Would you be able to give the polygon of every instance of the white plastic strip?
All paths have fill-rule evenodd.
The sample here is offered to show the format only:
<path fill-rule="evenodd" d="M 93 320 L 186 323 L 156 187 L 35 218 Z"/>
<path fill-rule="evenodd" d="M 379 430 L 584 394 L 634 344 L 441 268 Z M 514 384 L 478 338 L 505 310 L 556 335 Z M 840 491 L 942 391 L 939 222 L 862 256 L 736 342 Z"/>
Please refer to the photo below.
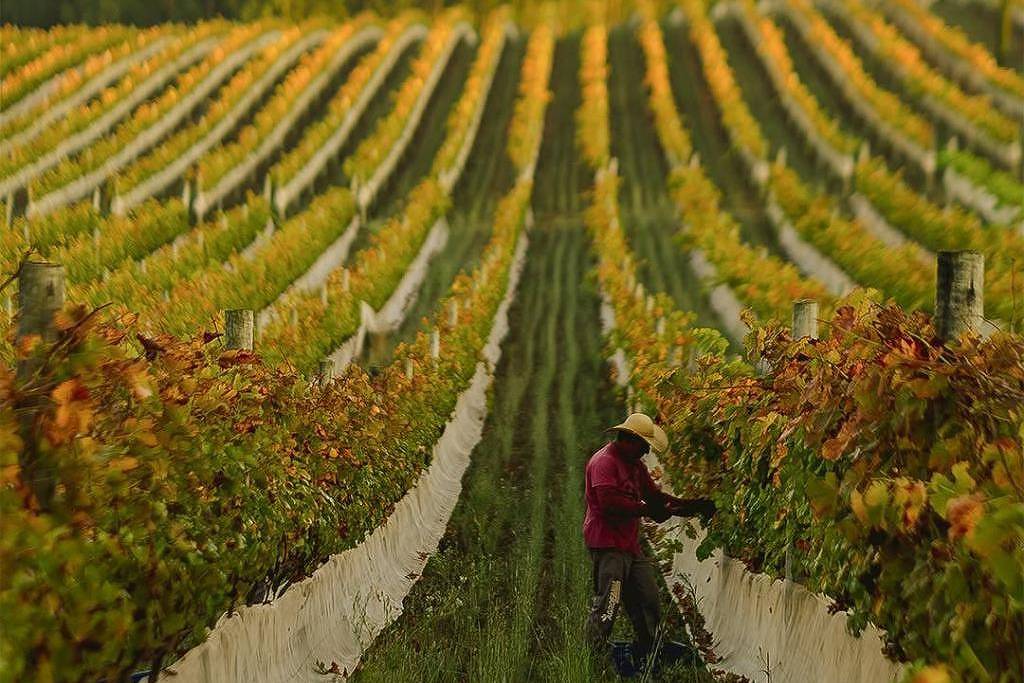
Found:
<path fill-rule="evenodd" d="M 365 210 L 371 205 L 400 161 L 419 124 L 433 93 L 445 71 L 451 57 L 460 41 L 474 42 L 477 34 L 467 22 L 459 22 L 453 29 L 443 52 L 435 62 L 421 89 L 399 137 L 392 146 L 386 158 L 375 168 L 372 176 L 364 182 L 353 186 L 353 192 L 360 207 Z"/>
<path fill-rule="evenodd" d="M 364 348 L 367 335 L 371 333 L 377 334 L 393 332 L 398 329 L 414 303 L 428 271 L 430 259 L 444 247 L 448 237 L 448 227 L 447 222 L 443 217 L 434 224 L 415 258 L 410 264 L 396 288 L 380 310 L 375 312 L 367 302 L 361 302 L 360 311 L 360 324 L 357 331 L 342 343 L 329 356 L 334 362 L 336 371 L 340 372 L 361 355 Z"/>
<path fill-rule="evenodd" d="M 697 606 L 715 640 L 715 652 L 721 659 L 715 666 L 746 677 L 754 683 L 803 683 L 823 681 L 842 681 L 846 683 L 880 683 L 900 680 L 905 667 L 886 658 L 882 652 L 884 632 L 870 624 L 858 638 L 847 630 L 845 612 L 829 613 L 829 600 L 793 582 L 750 572 L 738 561 L 727 557 L 719 549 L 703 562 L 697 559 L 696 550 L 706 534 L 696 519 L 687 521 L 699 530 L 695 539 L 687 538 L 684 524 L 675 519 L 662 523 L 666 544 L 677 543 L 681 549 L 674 554 L 671 567 L 664 576 L 675 600 L 674 587 L 680 584 L 692 588 Z M 651 453 L 645 458 L 650 469 L 658 468 L 657 458 Z M 672 489 L 664 479 L 661 484 L 667 492 Z"/>
<path fill-rule="evenodd" d="M 742 347 L 745 336 L 750 332 L 748 326 L 742 321 L 741 312 L 745 308 L 733 291 L 727 284 L 719 282 L 711 285 L 708 295 L 709 304 L 727 335 L 736 344 Z M 706 283 L 716 283 L 718 278 L 717 270 L 707 258 L 702 249 L 690 249 L 690 260 L 691 266 L 697 276 Z"/>
<path fill-rule="evenodd" d="M 240 186 L 267 159 L 281 147 L 286 137 L 306 113 L 330 82 L 334 75 L 359 51 L 379 38 L 380 32 L 367 28 L 346 42 L 324 70 L 316 76 L 294 100 L 287 113 L 253 151 L 239 164 L 226 173 L 213 187 L 207 190 L 200 189 L 195 199 L 193 207 L 197 220 L 202 220 L 206 213 L 225 197 Z"/>
<path fill-rule="evenodd" d="M 414 42 L 423 39 L 428 33 L 427 28 L 421 24 L 415 24 L 406 29 L 396 40 L 388 54 L 365 85 L 358 98 L 346 114 L 341 124 L 331 135 L 320 148 L 294 176 L 280 187 L 274 189 L 273 204 L 279 213 L 284 215 L 289 207 L 314 181 L 347 141 L 351 132 L 367 107 L 382 86 L 404 52 Z"/>
<path fill-rule="evenodd" d="M 862 194 L 854 193 L 848 198 L 848 203 L 855 217 L 863 227 L 888 246 L 897 247 L 908 245 L 916 248 L 923 263 L 933 263 L 936 255 L 915 241 L 911 240 L 902 232 L 890 224 Z"/>
<path fill-rule="evenodd" d="M 166 64 L 133 89 L 130 95 L 124 98 L 115 106 L 83 130 L 66 138 L 52 150 L 10 176 L 0 181 L 0 197 L 24 186 L 33 179 L 54 166 L 64 159 L 91 144 L 109 131 L 115 124 L 126 116 L 136 107 L 160 89 L 180 72 L 190 67 L 210 53 L 221 40 L 223 36 L 214 36 L 201 41 L 172 61 Z"/>
<path fill-rule="evenodd" d="M 48 102 L 45 96 L 36 105 L 45 105 L 45 109 L 39 113 L 30 126 L 6 139 L 0 141 L 0 155 L 11 149 L 26 144 L 37 137 L 43 129 L 92 98 L 109 85 L 123 76 L 137 64 L 151 57 L 166 46 L 171 38 L 162 36 L 140 50 L 131 53 L 103 69 L 69 96 L 55 103 Z M 0 123 L 10 118 L 8 110 L 0 118 Z"/>
<path fill-rule="evenodd" d="M 487 342 L 470 385 L 459 397 L 452 415 L 433 451 L 431 463 L 385 522 L 357 546 L 333 556 L 310 577 L 289 587 L 281 596 L 269 604 L 244 607 L 233 614 L 223 616 L 204 642 L 191 650 L 159 680 L 181 683 L 321 682 L 326 678 L 316 672 L 316 663 L 337 664 L 344 677 L 355 669 L 363 653 L 381 631 L 401 614 L 405 597 L 419 578 L 429 556 L 435 552 L 462 490 L 461 480 L 472 452 L 480 440 L 487 412 L 487 394 L 494 377 L 487 364 L 495 366 L 501 354 L 500 346 L 509 328 L 506 314 L 516 293 L 526 252 L 527 238 L 525 231 L 519 238 L 504 297 L 498 308 Z"/>
<path fill-rule="evenodd" d="M 776 202 L 770 196 L 766 202 L 766 213 L 775 227 L 779 243 L 786 254 L 802 272 L 821 281 L 832 294 L 838 297 L 844 296 L 857 287 L 856 283 L 834 262 L 810 244 L 802 239 Z"/>
<path fill-rule="evenodd" d="M 192 111 L 239 68 L 247 60 L 279 37 L 279 32 L 275 31 L 261 36 L 235 51 L 214 67 L 200 83 L 158 121 L 140 133 L 98 168 L 62 187 L 36 200 L 31 201 L 26 211 L 26 217 L 32 218 L 46 214 L 87 196 L 107 178 L 118 170 L 136 159 L 168 135 L 190 115 Z"/>
<path fill-rule="evenodd" d="M 1000 206 L 998 198 L 987 190 L 975 184 L 968 178 L 962 175 L 952 168 L 947 166 L 943 171 L 942 180 L 944 188 L 951 197 L 967 207 L 979 213 L 987 222 L 997 224 L 1010 224 L 1019 219 L 1024 219 L 1024 213 L 1020 208 L 1012 206 Z"/>
<path fill-rule="evenodd" d="M 199 140 L 169 165 L 112 200 L 111 212 L 119 216 L 149 198 L 162 192 L 176 180 L 184 175 L 188 168 L 214 146 L 222 142 L 264 95 L 293 64 L 308 50 L 324 41 L 327 35 L 327 31 L 316 31 L 306 36 L 277 58 L 262 76 L 246 90 L 229 112 Z"/>

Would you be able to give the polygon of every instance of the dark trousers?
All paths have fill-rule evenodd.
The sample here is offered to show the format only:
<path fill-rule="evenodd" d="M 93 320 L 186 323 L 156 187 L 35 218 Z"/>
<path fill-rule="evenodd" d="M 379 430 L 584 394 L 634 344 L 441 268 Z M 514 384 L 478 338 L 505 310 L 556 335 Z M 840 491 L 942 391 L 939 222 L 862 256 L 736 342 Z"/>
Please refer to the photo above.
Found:
<path fill-rule="evenodd" d="M 655 564 L 650 558 L 634 556 L 630 553 L 612 549 L 591 549 L 590 553 L 592 560 L 593 584 L 594 595 L 587 625 L 587 638 L 593 645 L 601 646 L 608 642 L 619 606 L 623 605 L 635 631 L 639 654 L 646 654 L 652 646 L 660 620 L 660 597 Z"/>

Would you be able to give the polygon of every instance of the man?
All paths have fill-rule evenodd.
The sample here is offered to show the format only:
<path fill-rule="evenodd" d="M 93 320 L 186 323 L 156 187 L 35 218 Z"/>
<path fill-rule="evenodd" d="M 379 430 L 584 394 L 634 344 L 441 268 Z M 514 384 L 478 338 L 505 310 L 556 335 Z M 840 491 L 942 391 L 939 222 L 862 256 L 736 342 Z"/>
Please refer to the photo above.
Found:
<path fill-rule="evenodd" d="M 635 412 L 624 423 L 608 429 L 617 435 L 590 458 L 586 466 L 585 485 L 586 512 L 583 528 L 584 539 L 592 557 L 594 596 L 587 626 L 587 635 L 592 644 L 601 645 L 608 641 L 620 601 L 624 606 L 636 634 L 635 661 L 643 662 L 653 644 L 660 619 L 659 592 L 655 564 L 642 551 L 639 541 L 640 517 L 648 517 L 660 523 L 675 515 L 708 517 L 714 513 L 714 503 L 705 499 L 684 500 L 664 493 L 652 479 L 641 458 L 651 450 L 663 453 L 668 444 L 665 432 L 646 415 Z"/>

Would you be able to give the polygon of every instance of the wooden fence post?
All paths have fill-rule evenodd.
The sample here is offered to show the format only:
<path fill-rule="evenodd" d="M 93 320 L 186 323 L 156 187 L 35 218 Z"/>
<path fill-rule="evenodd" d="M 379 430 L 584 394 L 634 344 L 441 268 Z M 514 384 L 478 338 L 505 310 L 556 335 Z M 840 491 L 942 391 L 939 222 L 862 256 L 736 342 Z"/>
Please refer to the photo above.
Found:
<path fill-rule="evenodd" d="M 329 358 L 324 358 L 319 361 L 317 374 L 319 381 L 323 384 L 331 382 L 334 377 L 335 364 L 333 359 Z"/>
<path fill-rule="evenodd" d="M 40 336 L 44 343 L 52 343 L 58 337 L 53 315 L 63 307 L 65 292 L 65 271 L 62 265 L 48 262 L 28 261 L 23 264 L 18 277 L 18 323 L 16 337 L 18 341 L 29 336 Z M 24 379 L 36 369 L 32 361 L 19 361 L 18 370 L 18 379 Z"/>
<path fill-rule="evenodd" d="M 792 325 L 791 331 L 793 339 L 800 339 L 806 337 L 813 339 L 818 339 L 818 314 L 819 310 L 818 301 L 811 299 L 802 299 L 794 302 L 793 306 Z"/>
<path fill-rule="evenodd" d="M 253 350 L 254 345 L 255 319 L 254 312 L 250 309 L 234 309 L 225 311 L 225 347 L 231 349 Z"/>
<path fill-rule="evenodd" d="M 432 329 L 430 340 L 430 354 L 433 359 L 438 359 L 440 355 L 440 337 L 438 329 Z"/>
<path fill-rule="evenodd" d="M 793 308 L 791 330 L 792 339 L 799 339 L 808 338 L 813 340 L 818 338 L 818 318 L 819 306 L 817 301 L 813 299 L 803 299 L 794 301 Z M 785 554 L 784 565 L 785 579 L 793 581 L 794 535 L 792 529 L 787 518 L 788 539 Z"/>
<path fill-rule="evenodd" d="M 980 330 L 984 314 L 983 302 L 984 284 L 984 256 L 976 251 L 940 251 L 937 256 L 937 273 L 934 323 L 937 337 L 943 341 L 952 341 L 966 332 Z"/>
<path fill-rule="evenodd" d="M 18 275 L 18 322 L 15 341 L 19 342 L 29 337 L 39 337 L 45 345 L 54 343 L 58 337 L 54 316 L 64 305 L 65 287 L 65 273 L 63 265 L 47 262 L 28 261 L 23 264 Z M 37 436 L 35 432 L 35 419 L 39 412 L 49 401 L 48 397 L 44 396 L 21 401 L 17 404 L 19 432 L 24 444 L 18 459 L 23 478 L 35 495 L 42 509 L 48 509 L 56 487 L 54 467 L 41 456 L 37 447 Z M 39 369 L 39 362 L 35 357 L 18 361 L 16 377 L 21 381 L 26 381 Z"/>

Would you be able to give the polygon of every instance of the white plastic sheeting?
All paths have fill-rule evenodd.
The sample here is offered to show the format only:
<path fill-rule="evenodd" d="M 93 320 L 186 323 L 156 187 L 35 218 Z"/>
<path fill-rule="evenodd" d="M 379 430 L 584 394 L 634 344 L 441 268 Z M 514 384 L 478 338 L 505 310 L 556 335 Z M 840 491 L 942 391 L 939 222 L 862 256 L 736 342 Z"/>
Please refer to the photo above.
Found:
<path fill-rule="evenodd" d="M 31 201 L 25 214 L 30 218 L 40 216 L 85 197 L 116 171 L 138 158 L 179 126 L 203 100 L 207 99 L 213 91 L 221 86 L 236 70 L 256 53 L 278 38 L 279 32 L 274 31 L 263 35 L 233 52 L 213 68 L 202 81 L 154 124 L 148 127 L 108 159 L 98 168 L 86 174 L 40 198 Z"/>
<path fill-rule="evenodd" d="M 401 56 L 413 42 L 423 39 L 427 34 L 427 28 L 421 24 L 414 24 L 406 29 L 396 40 L 389 52 L 368 81 L 351 107 L 346 113 L 341 124 L 302 168 L 291 179 L 274 189 L 272 203 L 279 213 L 285 214 L 288 208 L 313 182 L 346 142 L 359 119 L 386 80 Z"/>
<path fill-rule="evenodd" d="M 188 68 L 205 57 L 221 40 L 224 36 L 213 36 L 201 41 L 157 70 L 131 91 L 131 93 L 85 129 L 66 138 L 52 150 L 10 176 L 0 181 L 0 195 L 5 195 L 28 184 L 32 180 L 68 157 L 94 142 L 109 131 L 115 124 L 126 116 L 137 106 L 150 97 L 180 72 Z"/>
<path fill-rule="evenodd" d="M 741 346 L 749 328 L 742 320 L 741 313 L 745 307 L 727 284 L 719 282 L 711 287 L 708 293 L 709 304 L 718 318 L 721 325 L 728 336 L 735 343 Z M 718 277 L 717 270 L 701 249 L 690 249 L 690 260 L 691 266 L 697 276 L 703 281 L 715 283 Z"/>
<path fill-rule="evenodd" d="M 290 587 L 270 604 L 244 607 L 233 614 L 222 617 L 205 642 L 192 649 L 160 679 L 177 683 L 240 683 L 338 680 L 345 677 L 317 674 L 317 661 L 350 673 L 379 632 L 402 613 L 404 598 L 418 579 L 429 556 L 435 552 L 461 492 L 461 478 L 468 465 L 471 452 L 480 439 L 487 411 L 487 395 L 501 351 L 500 345 L 508 331 L 508 311 L 516 291 L 526 254 L 527 238 L 525 231 L 518 241 L 504 299 L 499 305 L 487 342 L 469 387 L 459 396 L 453 415 L 433 449 L 431 464 L 397 505 L 387 521 L 356 547 L 333 556 L 310 577 Z"/>
<path fill-rule="evenodd" d="M 448 238 L 448 225 L 446 219 L 442 218 L 433 225 L 417 255 L 406 270 L 402 278 L 389 298 L 378 312 L 365 302 L 360 303 L 360 324 L 357 331 L 328 356 L 334 361 L 334 367 L 340 372 L 362 353 L 368 335 L 394 332 L 399 328 L 415 301 L 429 268 L 429 264 L 434 255 L 442 250 Z"/>
<path fill-rule="evenodd" d="M 231 169 L 211 188 L 200 189 L 194 201 L 193 210 L 198 220 L 202 220 L 206 213 L 251 176 L 263 162 L 280 149 L 289 132 L 293 129 L 328 85 L 335 74 L 360 50 L 379 38 L 380 31 L 368 28 L 351 37 L 328 64 L 293 101 L 287 112 L 261 142 L 236 166 Z"/>
<path fill-rule="evenodd" d="M 881 215 L 867 198 L 858 193 L 854 193 L 848 198 L 848 203 L 855 217 L 863 227 L 888 246 L 897 247 L 908 245 L 915 247 L 922 262 L 930 263 L 934 261 L 936 255 L 907 237 L 903 232 L 894 227 Z"/>
<path fill-rule="evenodd" d="M 721 659 L 715 666 L 746 677 L 755 683 L 819 683 L 823 682 L 876 683 L 900 680 L 903 666 L 886 658 L 883 653 L 883 632 L 871 625 L 857 638 L 847 630 L 845 612 L 830 614 L 828 599 L 793 582 L 748 571 L 742 563 L 726 556 L 719 549 L 702 562 L 697 559 L 696 550 L 705 535 L 697 520 L 687 520 L 698 531 L 695 539 L 687 538 L 684 522 L 670 520 L 660 526 L 666 531 L 665 542 L 677 542 L 682 549 L 674 554 L 671 567 L 664 577 L 670 589 L 679 584 L 692 588 L 697 606 L 706 622 L 705 626 L 715 638 L 715 652 Z M 659 465 L 655 456 L 647 455 L 648 465 L 653 468 Z M 662 481 L 663 488 L 670 491 L 672 486 Z"/>
<path fill-rule="evenodd" d="M 967 143 L 981 151 L 994 161 L 1006 168 L 1015 170 L 1021 161 L 1021 147 L 1019 139 L 1009 144 L 995 139 L 961 114 L 944 103 L 926 95 L 919 99 L 920 106 L 934 119 L 938 119 L 947 126 L 955 130 Z M 877 40 L 874 33 L 869 28 L 853 17 L 842 3 L 831 0 L 821 0 L 822 4 L 837 16 L 841 17 L 844 24 L 859 43 L 873 53 L 877 51 Z M 902 80 L 912 80 L 902 63 L 886 61 L 887 68 Z"/>
<path fill-rule="evenodd" d="M 141 49 L 135 51 L 109 65 L 80 86 L 73 93 L 57 102 L 48 102 L 46 96 L 38 98 L 31 96 L 32 100 L 36 101 L 36 106 L 45 105 L 45 109 L 37 114 L 30 126 L 10 137 L 0 141 L 0 155 L 11 149 L 25 144 L 36 138 L 42 130 L 74 109 L 87 102 L 115 81 L 119 79 L 139 63 L 151 57 L 166 46 L 170 39 L 168 36 L 160 36 Z M 1 123 L 11 116 L 0 116 Z M 23 112 L 35 107 L 23 107 Z M 9 115 L 9 110 L 2 113 Z M 24 104 L 24 100 L 17 104 Z"/>
<path fill-rule="evenodd" d="M 859 94 L 846 76 L 845 69 L 815 41 L 810 25 L 800 12 L 791 10 L 786 2 L 774 1 L 760 3 L 762 11 L 785 13 L 805 44 L 825 70 L 833 84 L 842 95 L 844 100 L 858 117 L 869 125 L 881 139 L 885 141 L 900 154 L 911 161 L 929 177 L 933 177 L 937 167 L 936 153 L 934 149 L 926 149 L 908 138 L 886 121 L 879 116 L 870 103 Z"/>
<path fill-rule="evenodd" d="M 946 167 L 943 172 L 942 177 L 943 186 L 948 195 L 952 198 L 980 214 L 987 222 L 999 224 L 1011 224 L 1014 220 L 1019 220 L 1018 229 L 1024 232 L 1024 213 L 1018 207 L 1010 206 L 1000 206 L 998 197 L 983 188 L 976 185 L 969 179 L 950 167 Z"/>
<path fill-rule="evenodd" d="M 222 142 L 227 135 L 238 126 L 241 121 L 287 70 L 308 50 L 324 41 L 328 31 L 321 30 L 310 33 L 277 58 L 259 78 L 249 86 L 227 114 L 220 119 L 206 134 L 170 164 L 112 199 L 111 212 L 121 216 L 134 206 L 163 191 L 176 180 L 184 175 L 190 166 L 214 146 Z"/>
<path fill-rule="evenodd" d="M 766 203 L 768 216 L 775 227 L 780 246 L 786 254 L 802 272 L 821 281 L 832 294 L 842 297 L 858 286 L 840 267 L 810 244 L 804 241 L 799 235 L 775 200 L 770 195 Z"/>

